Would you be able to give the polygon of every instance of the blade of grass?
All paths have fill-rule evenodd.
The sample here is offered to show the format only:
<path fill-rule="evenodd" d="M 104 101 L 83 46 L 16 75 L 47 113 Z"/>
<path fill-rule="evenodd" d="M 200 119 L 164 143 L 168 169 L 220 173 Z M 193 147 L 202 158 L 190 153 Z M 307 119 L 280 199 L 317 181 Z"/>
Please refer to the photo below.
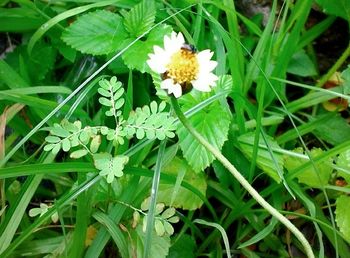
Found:
<path fill-rule="evenodd" d="M 216 223 L 208 222 L 204 220 L 200 219 L 196 219 L 195 218 L 194 223 L 196 223 L 208 226 L 213 227 L 217 229 L 218 229 L 221 234 L 222 238 L 224 242 L 226 253 L 228 258 L 232 257 L 231 254 L 229 242 L 227 235 L 224 229 L 220 224 Z"/>
<path fill-rule="evenodd" d="M 1 258 L 5 258 L 10 256 L 15 249 L 26 239 L 41 225 L 46 221 L 59 209 L 67 205 L 78 196 L 100 180 L 101 178 L 100 176 L 96 176 L 88 180 L 70 192 L 68 192 L 61 197 L 55 204 L 52 208 L 50 208 L 47 212 L 37 219 L 12 242 L 5 251 L 1 254 Z"/>
<path fill-rule="evenodd" d="M 0 59 L 0 81 L 4 82 L 4 84 L 8 85 L 9 88 L 12 89 L 27 87 L 29 86 L 27 82 L 10 66 L 4 61 L 5 60 Z"/>
<path fill-rule="evenodd" d="M 151 198 L 149 208 L 147 214 L 146 233 L 145 233 L 144 258 L 149 258 L 150 256 L 151 247 L 153 230 L 154 230 L 154 225 L 157 197 L 159 185 L 160 177 L 164 155 L 166 143 L 166 140 L 164 140 L 160 143 L 156 164 L 154 170 L 154 172 L 151 191 Z"/>
<path fill-rule="evenodd" d="M 2 94 L 6 94 L 5 95 L 1 96 L 0 95 L 0 99 L 6 99 L 5 97 L 6 95 L 7 94 L 12 95 L 10 94 L 15 94 L 28 95 L 44 93 L 70 94 L 71 92 L 72 91 L 68 88 L 63 86 L 32 86 L 30 87 L 25 87 L 18 89 L 19 88 L 9 90 L 5 90 L 1 91 Z"/>
<path fill-rule="evenodd" d="M 125 238 L 122 232 L 115 223 L 112 219 L 105 214 L 101 212 L 97 212 L 93 214 L 93 217 L 100 223 L 105 226 L 118 248 L 118 250 L 121 254 L 121 257 L 130 257 L 128 250 L 127 240 Z"/>
<path fill-rule="evenodd" d="M 91 211 L 92 206 L 91 199 L 94 192 L 91 188 L 80 194 L 77 198 L 77 203 L 75 220 L 75 224 L 73 236 L 70 247 L 68 251 L 68 257 L 81 257 L 85 249 L 85 244 L 87 233 L 88 224 L 90 220 Z M 87 178 L 86 173 L 85 175 L 81 171 L 78 175 L 78 181 L 77 181 L 79 185 L 83 184 Z"/>
<path fill-rule="evenodd" d="M 9 247 L 16 232 L 29 203 L 41 181 L 44 175 L 35 175 L 28 178 L 22 188 L 15 205 L 11 206 L 5 218 L 5 222 L 1 225 L 0 232 L 1 232 L 0 241 L 0 254 L 8 253 L 4 251 Z M 54 160 L 54 156 L 49 154 L 43 163 L 49 163 Z"/>

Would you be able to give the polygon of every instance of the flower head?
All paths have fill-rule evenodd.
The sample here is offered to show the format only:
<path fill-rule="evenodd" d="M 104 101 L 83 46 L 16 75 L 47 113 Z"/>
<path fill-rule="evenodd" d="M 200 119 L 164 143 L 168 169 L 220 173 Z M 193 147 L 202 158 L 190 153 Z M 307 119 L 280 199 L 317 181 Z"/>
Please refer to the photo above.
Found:
<path fill-rule="evenodd" d="M 200 91 L 209 92 L 216 84 L 217 76 L 212 73 L 213 69 L 217 66 L 217 62 L 210 59 L 214 53 L 208 50 L 197 52 L 193 46 L 186 44 L 183 35 L 179 33 L 172 32 L 172 35 L 164 37 L 164 49 L 158 46 L 154 46 L 154 53 L 150 54 L 147 62 L 150 68 L 155 72 L 161 74 L 163 80 L 161 83 L 161 88 L 167 90 L 169 94 L 173 94 L 176 98 L 180 97 L 183 93 L 190 91 L 192 87 Z"/>

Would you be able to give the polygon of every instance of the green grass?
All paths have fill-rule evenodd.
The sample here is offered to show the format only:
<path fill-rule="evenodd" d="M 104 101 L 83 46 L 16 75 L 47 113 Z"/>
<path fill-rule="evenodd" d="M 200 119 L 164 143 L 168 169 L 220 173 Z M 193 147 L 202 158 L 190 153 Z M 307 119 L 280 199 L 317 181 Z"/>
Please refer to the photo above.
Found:
<path fill-rule="evenodd" d="M 339 24 L 346 24 L 350 8 L 345 0 L 338 2 L 316 1 L 324 12 L 313 10 L 313 0 L 272 1 L 266 23 L 262 25 L 262 13 L 249 17 L 238 1 L 144 1 L 126 0 L 122 1 L 50 1 L 4 1 L 0 3 L 0 36 L 6 47 L 14 46 L 13 52 L 4 53 L 0 68 L 0 257 L 160 257 L 227 257 L 236 256 L 261 257 L 312 257 L 311 252 L 318 257 L 348 257 L 350 245 L 350 214 L 347 208 L 350 178 L 350 147 L 349 105 L 345 110 L 326 110 L 324 103 L 335 98 L 342 98 L 350 103 L 349 28 L 344 28 L 344 37 L 337 39 L 342 54 L 330 57 L 327 49 L 316 47 Z M 187 41 L 200 51 L 210 48 L 218 65 L 214 71 L 219 78 L 217 85 L 210 93 L 191 92 L 177 100 L 186 119 L 171 104 L 170 98 L 160 89 L 161 77 L 150 70 L 146 62 L 155 45 L 163 46 L 163 37 L 172 31 L 182 32 Z M 174 131 L 175 136 L 164 139 L 159 131 L 136 130 L 127 137 L 119 135 L 124 141 L 110 139 L 100 129 L 102 125 L 110 130 L 146 126 L 151 115 L 137 107 L 149 106 L 158 109 L 162 101 L 168 103 L 164 110 L 158 110 L 153 119 L 165 130 L 167 119 L 174 117 L 168 136 Z M 123 93 L 115 100 L 101 101 L 101 80 L 109 80 L 114 76 L 122 83 Z M 59 130 L 55 125 L 67 120 L 71 123 L 81 121 L 77 147 L 64 138 L 73 133 L 63 122 Z M 50 134 L 66 144 L 55 151 L 44 151 Z M 101 153 L 111 173 L 118 173 L 109 184 L 101 173 Z M 322 86 L 338 71 L 343 81 L 330 90 Z M 31 217 L 28 212 L 43 203 L 50 208 L 40 216 Z M 105 112 L 121 98 L 120 113 L 109 115 Z M 77 150 L 86 150 L 86 155 L 77 159 L 69 155 Z M 120 157 L 128 157 L 125 167 L 112 163 Z M 298 232 L 303 234 L 311 249 L 299 242 Z M 176 207 L 175 217 L 167 217 L 167 207 Z M 248 183 L 242 183 L 232 171 L 232 166 Z M 145 208 L 144 200 L 150 197 L 150 206 Z M 142 122 L 137 123 L 130 120 L 133 115 Z M 275 213 L 264 204 L 264 200 L 275 209 Z M 297 228 L 290 231 L 289 220 Z M 252 192 L 249 187 L 258 192 L 263 200 Z M 327 69 L 322 68 L 321 63 L 327 61 Z M 58 221 L 52 221 L 52 215 L 58 215 Z M 321 55 L 328 57 L 320 61 Z"/>

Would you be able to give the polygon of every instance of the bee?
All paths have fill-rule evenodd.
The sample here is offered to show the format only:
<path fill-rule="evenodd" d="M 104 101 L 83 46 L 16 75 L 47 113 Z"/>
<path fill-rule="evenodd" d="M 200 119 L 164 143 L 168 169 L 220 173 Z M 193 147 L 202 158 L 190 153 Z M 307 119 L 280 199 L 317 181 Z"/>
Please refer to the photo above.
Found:
<path fill-rule="evenodd" d="M 191 44 L 186 44 L 186 43 L 182 45 L 181 49 L 187 51 L 188 51 L 194 54 L 195 53 L 197 53 L 197 50 L 195 46 Z"/>

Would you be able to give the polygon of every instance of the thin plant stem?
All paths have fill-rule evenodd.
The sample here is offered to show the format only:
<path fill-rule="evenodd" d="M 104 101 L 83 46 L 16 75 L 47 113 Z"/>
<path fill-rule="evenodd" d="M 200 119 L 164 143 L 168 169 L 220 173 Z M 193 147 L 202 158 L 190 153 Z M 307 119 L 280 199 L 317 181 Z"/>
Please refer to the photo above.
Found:
<path fill-rule="evenodd" d="M 348 46 L 346 49 L 343 53 L 339 58 L 336 63 L 332 66 L 324 76 L 317 82 L 316 87 L 322 87 L 329 79 L 339 68 L 346 60 L 350 55 L 350 42 Z"/>
<path fill-rule="evenodd" d="M 175 113 L 183 125 L 194 138 L 211 153 L 212 153 L 215 158 L 222 163 L 247 191 L 257 202 L 273 216 L 276 218 L 290 230 L 301 243 L 305 250 L 307 257 L 311 258 L 315 257 L 311 247 L 309 243 L 303 234 L 298 230 L 294 224 L 293 224 L 285 217 L 267 202 L 249 183 L 240 173 L 222 154 L 194 129 L 190 123 L 184 115 L 175 97 L 171 97 L 171 103 Z"/>

